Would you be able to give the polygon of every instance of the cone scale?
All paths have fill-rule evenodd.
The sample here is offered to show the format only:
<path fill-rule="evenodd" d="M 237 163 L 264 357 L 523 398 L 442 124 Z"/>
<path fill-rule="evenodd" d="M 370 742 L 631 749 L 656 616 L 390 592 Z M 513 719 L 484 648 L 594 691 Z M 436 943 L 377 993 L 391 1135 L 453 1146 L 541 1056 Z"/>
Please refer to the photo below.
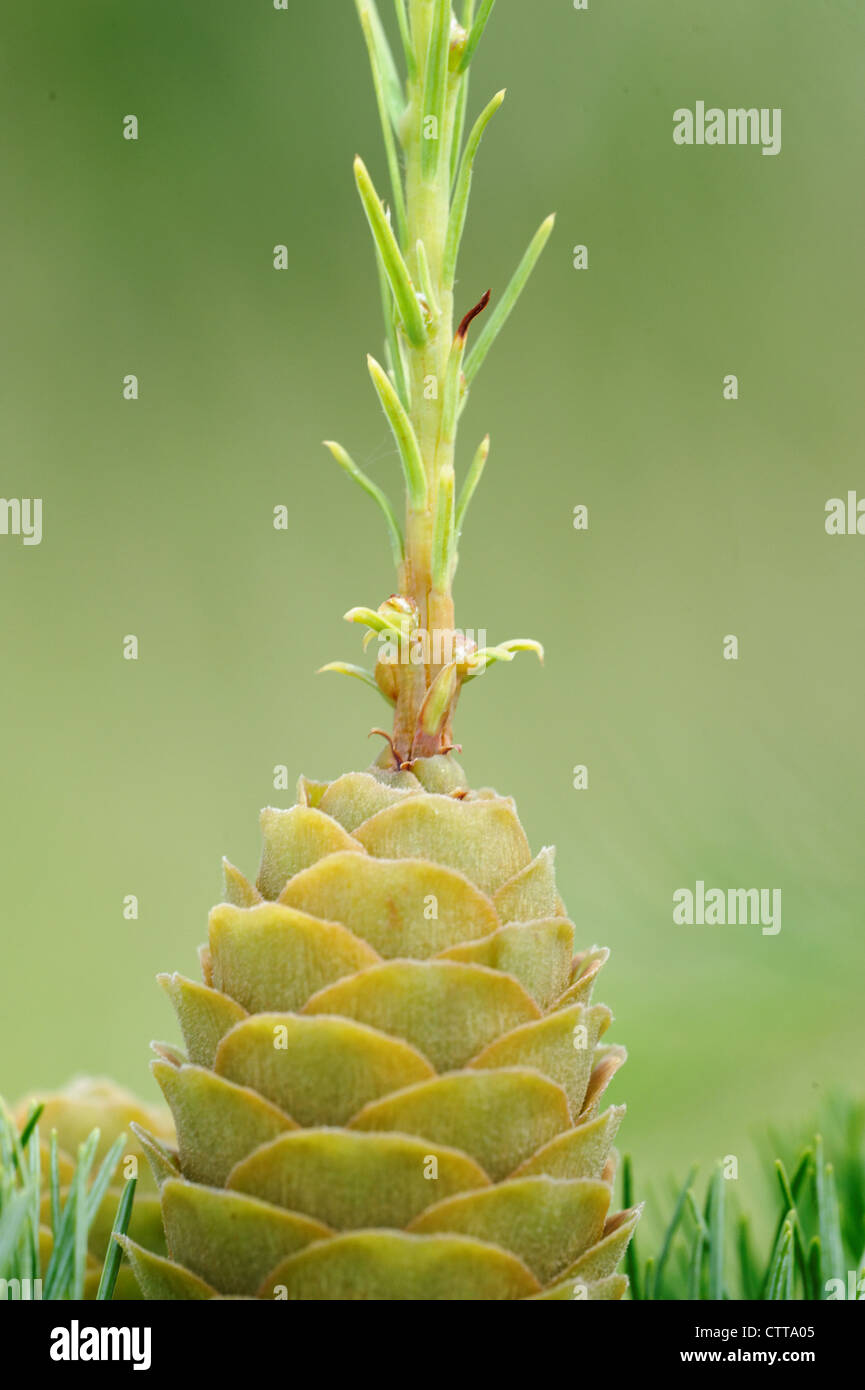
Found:
<path fill-rule="evenodd" d="M 375 766 L 322 783 L 301 777 L 295 806 L 262 811 L 262 857 L 255 883 L 226 862 L 224 900 L 211 913 L 200 981 L 169 973 L 159 978 L 176 1011 L 184 1049 L 160 1046 L 152 1069 L 175 1119 L 176 1149 L 140 1130 L 160 1192 L 167 1255 L 123 1241 L 144 1296 L 157 1299 L 391 1300 L 620 1299 L 628 1283 L 618 1270 L 640 1211 L 613 1212 L 614 1142 L 624 1108 L 603 1106 L 604 1091 L 626 1055 L 607 1039 L 612 1014 L 592 993 L 607 952 L 581 939 L 557 892 L 552 849 L 531 850 L 512 799 L 470 785 L 454 755 L 453 720 L 461 689 L 490 667 L 540 645 L 522 638 L 479 651 L 455 626 L 452 588 L 461 529 L 490 448 L 486 438 L 457 488 L 457 425 L 469 388 L 526 282 L 553 225 L 544 221 L 503 294 L 480 293 L 454 315 L 456 260 L 478 145 L 504 94 L 492 98 L 464 140 L 469 68 L 493 5 L 424 0 L 395 4 L 407 73 L 404 85 L 373 0 L 355 0 L 371 62 L 392 185 L 390 206 L 384 205 L 362 160 L 355 161 L 355 179 L 374 243 L 385 308 L 386 367 L 369 358 L 371 383 L 392 429 L 405 477 L 405 521 L 339 443 L 327 444 L 333 458 L 382 508 L 396 561 L 398 590 L 376 609 L 358 606 L 345 615 L 379 645 L 373 672 L 338 662 L 327 668 L 363 679 L 391 705 L 394 723 Z"/>

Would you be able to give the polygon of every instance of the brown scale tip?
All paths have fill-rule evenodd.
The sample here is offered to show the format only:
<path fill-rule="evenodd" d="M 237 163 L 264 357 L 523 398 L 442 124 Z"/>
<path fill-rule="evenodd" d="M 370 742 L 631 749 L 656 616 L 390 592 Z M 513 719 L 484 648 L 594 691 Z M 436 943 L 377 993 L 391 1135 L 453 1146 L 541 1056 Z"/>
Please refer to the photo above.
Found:
<path fill-rule="evenodd" d="M 487 290 L 481 299 L 465 316 L 462 320 L 457 330 L 456 338 L 461 341 L 465 341 L 470 326 L 473 320 L 485 310 L 489 303 L 491 296 L 491 290 Z"/>

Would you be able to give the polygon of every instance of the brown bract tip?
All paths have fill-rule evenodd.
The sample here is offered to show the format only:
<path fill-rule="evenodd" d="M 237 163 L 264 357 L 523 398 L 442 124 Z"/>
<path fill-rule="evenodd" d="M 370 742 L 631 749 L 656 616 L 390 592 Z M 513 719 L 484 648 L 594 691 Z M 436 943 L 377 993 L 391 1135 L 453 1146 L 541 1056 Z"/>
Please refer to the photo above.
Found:
<path fill-rule="evenodd" d="M 458 327 L 456 335 L 457 340 L 464 341 L 467 336 L 468 330 L 473 320 L 486 309 L 490 301 L 491 295 L 491 290 L 487 290 L 481 299 L 465 316 Z"/>

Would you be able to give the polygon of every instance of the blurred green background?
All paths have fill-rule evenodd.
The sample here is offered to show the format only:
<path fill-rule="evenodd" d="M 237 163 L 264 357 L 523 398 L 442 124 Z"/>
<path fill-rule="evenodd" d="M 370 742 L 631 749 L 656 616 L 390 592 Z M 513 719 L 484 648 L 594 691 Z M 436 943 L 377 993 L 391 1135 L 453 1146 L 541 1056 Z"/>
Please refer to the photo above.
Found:
<path fill-rule="evenodd" d="M 602 986 L 631 1059 L 611 1093 L 630 1108 L 622 1139 L 643 1182 L 733 1152 L 752 1182 L 751 1137 L 768 1123 L 797 1123 L 836 1084 L 862 1089 L 865 1042 L 863 897 L 863 538 L 827 538 L 823 504 L 864 485 L 862 393 L 865 15 L 854 0 L 594 1 L 581 13 L 565 0 L 500 0 L 475 67 L 472 111 L 505 83 L 510 92 L 480 154 L 457 308 L 503 286 L 536 225 L 554 207 L 558 226 L 531 287 L 484 369 L 464 418 L 463 464 L 489 428 L 493 455 L 466 530 L 456 598 L 462 625 L 546 642 L 545 670 L 527 657 L 470 687 L 457 726 L 471 780 L 515 794 L 534 846 L 556 841 L 561 885 L 583 942 L 614 949 Z M 383 714 L 370 691 L 314 671 L 327 659 L 359 660 L 359 636 L 340 619 L 351 604 L 378 604 L 393 588 L 388 549 L 377 512 L 339 473 L 319 441 L 339 438 L 382 485 L 397 488 L 397 461 L 363 365 L 382 343 L 373 256 L 350 170 L 357 149 L 383 186 L 385 168 L 363 44 L 350 0 L 273 10 L 270 0 L 47 1 L 5 7 L 1 95 L 8 197 L 4 227 L 2 495 L 44 497 L 44 541 L 37 548 L 0 536 L 3 946 L 0 1092 L 58 1085 L 74 1072 L 108 1073 L 152 1099 L 147 1042 L 176 1032 L 155 971 L 191 972 L 220 883 L 219 855 L 255 871 L 259 806 L 287 798 L 272 789 L 275 764 L 322 779 L 371 760 L 367 731 Z M 709 104 L 783 108 L 783 152 L 675 147 L 671 113 L 700 99 Z M 674 927 L 671 893 L 701 878 L 710 886 L 782 888 L 783 929 Z M 740 661 L 721 660 L 725 634 L 739 636 Z M 739 375 L 740 400 L 722 400 L 722 377 Z M 139 375 L 140 400 L 121 399 L 125 374 Z M 575 504 L 590 506 L 589 532 L 572 529 Z M 141 121 L 137 144 L 120 138 L 127 113 Z M 589 791 L 572 789 L 574 764 L 589 765 Z M 273 271 L 274 244 L 289 246 L 290 270 Z M 140 660 L 122 660 L 124 635 L 139 636 Z M 140 920 L 123 920 L 124 895 L 139 895 Z M 589 270 L 571 268 L 576 243 L 589 245 Z M 290 507 L 289 531 L 272 529 L 276 505 Z"/>

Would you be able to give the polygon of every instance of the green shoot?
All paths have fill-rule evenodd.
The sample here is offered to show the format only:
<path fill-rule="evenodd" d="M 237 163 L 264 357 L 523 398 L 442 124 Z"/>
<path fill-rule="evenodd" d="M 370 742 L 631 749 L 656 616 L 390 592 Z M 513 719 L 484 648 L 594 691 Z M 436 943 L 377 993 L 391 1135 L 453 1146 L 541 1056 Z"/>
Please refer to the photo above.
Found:
<path fill-rule="evenodd" d="M 480 8 L 476 19 L 470 30 L 459 66 L 459 71 L 464 72 L 471 62 L 485 29 L 496 0 L 481 0 Z"/>
<path fill-rule="evenodd" d="M 405 71 L 402 81 L 374 0 L 355 0 L 368 54 L 392 191 L 392 214 L 382 200 L 361 157 L 355 158 L 355 181 L 374 242 L 385 327 L 385 369 L 370 357 L 369 371 L 401 456 L 407 499 L 405 529 L 399 533 L 393 507 L 343 450 L 331 449 L 341 466 L 377 503 L 385 516 L 397 570 L 397 594 L 417 612 L 419 625 L 431 634 L 457 634 L 452 593 L 459 535 L 488 453 L 488 442 L 481 446 L 458 490 L 456 502 L 457 429 L 470 386 L 519 297 L 551 231 L 552 218 L 541 226 L 473 347 L 467 354 L 467 327 L 489 300 L 489 292 L 465 314 L 465 304 L 455 305 L 457 259 L 464 232 L 475 159 L 486 127 L 504 100 L 500 91 L 475 120 L 466 141 L 469 69 L 495 5 L 488 0 L 395 0 L 395 15 Z M 386 735 L 395 768 L 408 767 L 416 757 L 449 752 L 453 747 L 452 718 L 462 685 L 482 670 L 464 647 L 452 678 L 437 684 L 434 703 L 428 699 L 442 671 L 429 659 L 420 670 L 397 664 L 382 682 L 395 707 L 393 736 Z M 489 649 L 491 661 L 508 661 L 523 645 L 506 643 Z M 342 662 L 324 668 L 356 676 L 356 670 Z M 445 695 L 450 703 L 440 719 L 436 711 Z M 425 650 L 438 650 L 441 644 L 430 641 Z"/>
<path fill-rule="evenodd" d="M 720 1166 L 715 1172 L 710 1190 L 709 1211 L 709 1299 L 720 1300 L 724 1297 L 724 1256 L 725 1252 L 724 1221 L 724 1176 Z"/>
<path fill-rule="evenodd" d="M 643 1297 L 641 1293 L 636 1245 L 636 1240 L 632 1237 L 627 1249 L 625 1261 L 625 1268 L 629 1281 L 632 1300 L 636 1301 Z M 623 1206 L 625 1210 L 630 1210 L 634 1204 L 633 1165 L 630 1156 L 626 1156 L 623 1162 Z"/>
<path fill-rule="evenodd" d="M 400 240 L 404 242 L 407 234 L 405 203 L 400 166 L 394 131 L 398 127 L 401 102 L 401 95 L 395 69 L 393 73 L 396 84 L 396 101 L 398 105 L 395 113 L 393 91 L 387 86 L 383 68 L 386 64 L 383 54 L 382 43 L 378 41 L 368 0 L 356 0 L 362 26 L 367 43 L 374 86 L 380 119 Z"/>
<path fill-rule="evenodd" d="M 332 672 L 345 675 L 361 681 L 372 689 L 378 694 L 386 697 L 371 674 L 365 669 L 354 664 L 335 661 L 326 664 L 319 668 L 318 673 Z"/>
<path fill-rule="evenodd" d="M 480 480 L 489 455 L 490 447 L 490 438 L 488 434 L 478 447 L 462 488 L 457 506 L 455 520 L 455 534 L 457 545 L 461 536 L 466 514 L 474 493 Z"/>
<path fill-rule="evenodd" d="M 342 446 L 332 441 L 324 441 L 325 446 L 340 466 L 368 495 L 374 499 L 382 512 L 388 529 L 395 565 L 401 564 L 403 557 L 403 540 L 398 521 L 391 503 L 384 493 L 354 462 Z"/>
<path fill-rule="evenodd" d="M 686 1202 L 697 1171 L 695 1166 L 689 1174 L 678 1196 L 671 1219 L 666 1231 L 660 1254 L 657 1261 L 651 1293 L 646 1289 L 646 1297 L 658 1297 L 663 1274 L 677 1229 L 684 1213 Z"/>
<path fill-rule="evenodd" d="M 446 588 L 449 582 L 452 565 L 454 541 L 454 473 L 452 468 L 445 468 L 439 477 L 439 487 L 436 505 L 435 524 L 433 538 L 432 578 L 434 586 L 439 589 Z"/>
<path fill-rule="evenodd" d="M 363 161 L 357 156 L 354 167 L 356 183 L 372 234 L 398 308 L 403 326 L 410 341 L 416 347 L 423 346 L 427 340 L 427 331 L 414 286 L 389 220 Z"/>
<path fill-rule="evenodd" d="M 474 163 L 485 129 L 504 101 L 507 92 L 503 88 L 493 98 L 478 118 L 469 136 L 459 168 L 449 220 L 444 265 L 445 279 L 452 279 L 455 273 L 458 254 L 464 229 L 471 187 Z"/>
<path fill-rule="evenodd" d="M 368 356 L 368 368 L 382 407 L 390 425 L 402 459 L 407 492 L 411 506 L 416 510 L 421 510 L 426 506 L 428 487 L 420 446 L 409 416 L 388 376 L 374 358 Z"/>
<path fill-rule="evenodd" d="M 761 1256 L 752 1233 L 766 1224 L 740 1211 L 729 1220 L 730 1202 L 724 1170 L 719 1166 L 712 1173 L 703 1210 L 692 1191 L 697 1170 L 693 1168 L 677 1196 L 657 1255 L 647 1261 L 645 1278 L 640 1282 L 634 1242 L 629 1249 L 627 1268 L 634 1298 L 719 1300 L 729 1298 L 779 1301 L 854 1298 L 865 1301 L 863 1247 L 865 1243 L 865 1221 L 859 1204 L 865 1172 L 865 1132 L 859 1123 L 861 1108 L 851 1104 L 840 1107 L 834 1138 L 837 1148 L 830 1163 L 822 1136 L 771 1164 L 772 1185 L 780 1197 L 778 1216 Z M 633 1200 L 633 1163 L 626 1157 L 623 1167 L 623 1200 L 626 1206 Z M 726 1267 L 726 1250 L 735 1250 L 737 1259 Z"/>
<path fill-rule="evenodd" d="M 414 81 L 417 76 L 418 68 L 407 15 L 405 0 L 395 0 L 395 5 L 399 30 L 402 43 L 409 81 Z"/>
<path fill-rule="evenodd" d="M 551 234 L 556 219 L 552 214 L 542 224 L 533 238 L 507 288 L 484 327 L 466 363 L 465 372 L 467 383 L 471 384 L 483 364 L 490 349 L 514 308 Z"/>
<path fill-rule="evenodd" d="M 434 9 L 426 70 L 423 108 L 421 114 L 421 166 L 424 179 L 429 182 L 435 179 L 442 142 L 446 127 L 446 106 L 451 17 L 451 0 L 433 0 Z"/>
<path fill-rule="evenodd" d="M 122 1258 L 122 1249 L 116 1237 L 126 1235 L 131 1217 L 137 1180 L 133 1177 L 125 1185 L 115 1218 L 96 1296 L 97 1301 L 108 1301 L 112 1298 Z"/>

